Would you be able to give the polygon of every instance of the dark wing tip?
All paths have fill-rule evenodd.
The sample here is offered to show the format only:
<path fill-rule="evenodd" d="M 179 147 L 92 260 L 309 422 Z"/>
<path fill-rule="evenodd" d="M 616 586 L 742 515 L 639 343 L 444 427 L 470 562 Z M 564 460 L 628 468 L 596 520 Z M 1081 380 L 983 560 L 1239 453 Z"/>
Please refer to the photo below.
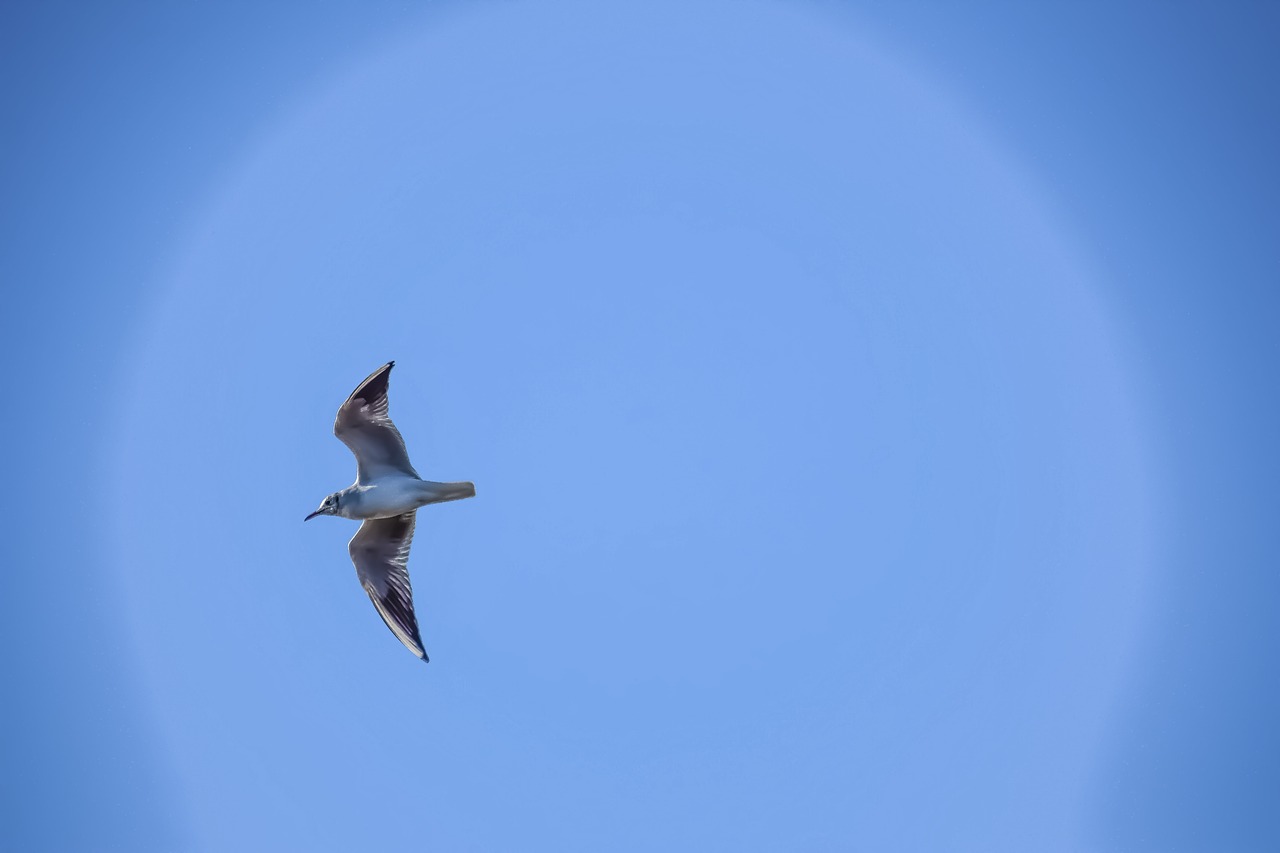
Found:
<path fill-rule="evenodd" d="M 429 658 L 425 651 L 424 651 L 421 657 L 422 662 L 427 663 L 429 662 Z"/>
<path fill-rule="evenodd" d="M 365 378 L 349 396 L 346 402 L 349 403 L 356 399 L 363 399 L 367 402 L 371 402 L 387 394 L 389 383 L 389 373 L 395 362 L 389 361 Z"/>

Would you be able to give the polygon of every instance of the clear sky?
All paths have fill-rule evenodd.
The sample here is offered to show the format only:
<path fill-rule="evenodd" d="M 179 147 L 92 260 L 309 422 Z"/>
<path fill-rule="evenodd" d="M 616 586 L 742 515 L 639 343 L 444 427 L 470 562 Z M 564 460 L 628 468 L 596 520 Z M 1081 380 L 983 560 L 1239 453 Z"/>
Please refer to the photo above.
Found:
<path fill-rule="evenodd" d="M 3 492 L 5 690 L 0 848 L 18 850 L 690 850 L 1260 851 L 1280 849 L 1280 718 L 1276 367 L 1278 363 L 1280 14 L 1267 5 L 838 3 L 832 2 L 549 2 L 6 5 L 0 15 L 0 253 L 11 488 Z M 334 410 L 362 377 L 392 358 L 391 412 L 424 477 L 474 480 L 478 497 L 422 511 L 410 564 L 429 664 L 418 663 L 381 624 L 346 556 L 354 522 L 300 519 L 354 476 L 353 459 L 330 432 Z"/>

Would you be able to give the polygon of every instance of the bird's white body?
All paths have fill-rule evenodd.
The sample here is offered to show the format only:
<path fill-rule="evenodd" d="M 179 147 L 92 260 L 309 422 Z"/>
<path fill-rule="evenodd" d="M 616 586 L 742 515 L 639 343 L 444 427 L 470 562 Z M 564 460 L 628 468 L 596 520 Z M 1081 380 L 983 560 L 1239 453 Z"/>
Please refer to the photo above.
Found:
<path fill-rule="evenodd" d="M 471 497 L 476 493 L 471 483 L 442 483 L 422 480 L 415 477 L 397 473 L 383 476 L 363 484 L 358 482 L 337 494 L 337 516 L 358 520 L 388 518 L 411 512 L 428 504 Z"/>

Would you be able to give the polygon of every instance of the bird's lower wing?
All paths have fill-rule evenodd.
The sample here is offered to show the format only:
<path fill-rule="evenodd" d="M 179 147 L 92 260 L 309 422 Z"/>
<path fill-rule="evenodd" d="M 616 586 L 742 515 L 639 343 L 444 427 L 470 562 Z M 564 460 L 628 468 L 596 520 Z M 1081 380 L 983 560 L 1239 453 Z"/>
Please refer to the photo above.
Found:
<path fill-rule="evenodd" d="M 428 658 L 423 648 L 413 604 L 407 561 L 415 527 L 416 511 L 389 518 L 365 520 L 349 544 L 349 551 L 360 581 L 384 621 L 395 636 L 418 657 L 426 662 Z"/>

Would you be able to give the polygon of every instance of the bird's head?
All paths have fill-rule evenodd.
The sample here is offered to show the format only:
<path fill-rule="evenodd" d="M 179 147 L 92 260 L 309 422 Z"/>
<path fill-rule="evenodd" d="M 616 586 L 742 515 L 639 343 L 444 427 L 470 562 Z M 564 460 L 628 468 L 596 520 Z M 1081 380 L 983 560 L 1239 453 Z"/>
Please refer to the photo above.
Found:
<path fill-rule="evenodd" d="M 340 498 L 340 493 L 334 493 L 325 498 L 317 510 L 311 513 L 304 518 L 305 521 L 320 515 L 337 515 L 338 513 Z"/>

